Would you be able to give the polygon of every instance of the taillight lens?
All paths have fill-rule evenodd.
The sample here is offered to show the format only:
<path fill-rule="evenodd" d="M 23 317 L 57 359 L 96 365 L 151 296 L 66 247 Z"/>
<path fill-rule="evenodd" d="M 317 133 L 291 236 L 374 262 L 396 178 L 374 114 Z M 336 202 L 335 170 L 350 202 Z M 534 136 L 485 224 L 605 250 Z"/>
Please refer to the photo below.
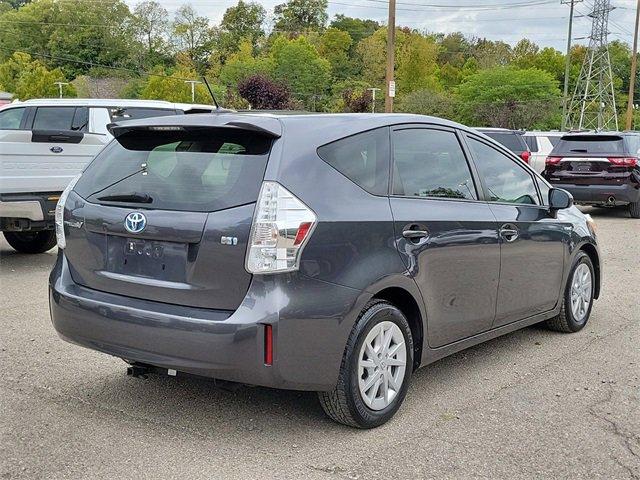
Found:
<path fill-rule="evenodd" d="M 302 251 L 310 236 L 316 224 L 316 214 L 300 200 L 278 183 L 266 180 L 262 185 L 253 220 L 247 253 L 246 266 L 247 271 L 254 274 L 260 274 L 293 271 L 298 269 Z"/>
<path fill-rule="evenodd" d="M 608 158 L 609 162 L 613 164 L 613 165 L 627 167 L 634 167 L 638 165 L 638 159 L 634 157 L 612 157 Z"/>
<path fill-rule="evenodd" d="M 81 175 L 79 174 L 71 180 L 60 196 L 55 209 L 55 230 L 58 249 L 64 249 L 66 246 L 66 239 L 64 229 L 64 212 L 65 204 L 69 194 L 73 190 Z"/>
<path fill-rule="evenodd" d="M 549 156 L 548 156 L 545 161 L 545 164 L 548 165 L 557 165 L 561 162 L 562 158 L 563 157 Z"/>
<path fill-rule="evenodd" d="M 529 151 L 523 151 L 520 155 L 521 158 L 524 162 L 528 164 L 530 159 L 531 155 Z"/>

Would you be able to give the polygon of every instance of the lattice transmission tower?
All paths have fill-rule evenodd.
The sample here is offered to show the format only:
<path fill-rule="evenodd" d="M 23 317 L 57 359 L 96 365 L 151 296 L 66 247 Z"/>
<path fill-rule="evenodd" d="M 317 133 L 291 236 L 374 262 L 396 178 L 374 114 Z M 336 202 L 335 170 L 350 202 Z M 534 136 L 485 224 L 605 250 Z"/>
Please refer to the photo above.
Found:
<path fill-rule="evenodd" d="M 567 114 L 566 125 L 570 129 L 618 130 L 618 122 L 615 101 L 613 78 L 608 47 L 608 29 L 609 15 L 613 8 L 610 0 L 594 0 L 593 10 L 588 16 L 592 18 L 592 27 L 589 45 Z"/>

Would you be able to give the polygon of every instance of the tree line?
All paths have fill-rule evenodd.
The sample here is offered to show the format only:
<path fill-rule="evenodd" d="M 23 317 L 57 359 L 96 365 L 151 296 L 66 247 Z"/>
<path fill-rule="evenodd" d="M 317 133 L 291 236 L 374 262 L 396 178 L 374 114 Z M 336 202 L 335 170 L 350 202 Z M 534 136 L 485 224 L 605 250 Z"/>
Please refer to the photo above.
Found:
<path fill-rule="evenodd" d="M 184 82 L 207 76 L 221 104 L 228 108 L 279 109 L 345 112 L 381 111 L 384 96 L 387 27 L 373 20 L 337 15 L 329 20 L 326 0 L 289 0 L 268 12 L 259 3 L 240 0 L 226 11 L 217 26 L 186 3 L 171 16 L 159 1 L 143 0 L 131 10 L 123 0 L 0 0 L 0 87 L 21 99 L 58 96 L 58 88 L 53 82 L 66 82 L 64 96 L 111 96 L 191 102 L 191 87 Z M 565 55 L 550 47 L 542 48 L 526 38 L 512 46 L 504 42 L 465 36 L 462 32 L 445 34 L 398 26 L 396 32 L 396 110 L 444 117 L 477 126 L 556 129 L 560 127 Z M 627 44 L 617 41 L 610 45 L 618 105 L 625 106 L 632 52 Z M 575 84 L 587 48 L 575 45 L 571 52 L 571 85 Z M 210 103 L 209 94 L 201 83 L 195 90 L 195 103 Z M 373 106 L 372 88 L 381 89 Z"/>

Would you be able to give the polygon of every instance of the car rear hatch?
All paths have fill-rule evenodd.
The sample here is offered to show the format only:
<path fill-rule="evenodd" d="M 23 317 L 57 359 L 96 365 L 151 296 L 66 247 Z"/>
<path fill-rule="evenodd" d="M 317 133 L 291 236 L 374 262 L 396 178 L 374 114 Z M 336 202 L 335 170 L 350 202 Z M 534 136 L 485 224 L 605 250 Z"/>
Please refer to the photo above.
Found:
<path fill-rule="evenodd" d="M 637 163 L 637 158 L 629 155 L 626 151 L 624 139 L 621 135 L 599 135 L 574 135 L 564 136 L 546 160 L 546 176 L 555 183 L 562 183 L 578 185 L 603 184 L 618 184 L 630 176 L 633 169 Z"/>
<path fill-rule="evenodd" d="M 161 126 L 113 129 L 116 139 L 92 162 L 78 182 L 66 205 L 65 220 L 68 232 L 65 252 L 74 282 L 93 289 L 147 300 L 214 309 L 235 310 L 244 298 L 251 279 L 244 266 L 246 249 L 254 211 L 272 144 L 277 135 L 272 132 L 229 125 L 211 126 Z"/>

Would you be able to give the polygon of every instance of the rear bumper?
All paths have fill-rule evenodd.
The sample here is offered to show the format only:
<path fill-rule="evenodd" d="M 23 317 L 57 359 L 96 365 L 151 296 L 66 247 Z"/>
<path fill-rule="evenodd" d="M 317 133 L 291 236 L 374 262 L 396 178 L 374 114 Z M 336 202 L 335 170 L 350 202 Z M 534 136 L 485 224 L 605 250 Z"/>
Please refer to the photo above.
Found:
<path fill-rule="evenodd" d="M 297 274 L 270 276 L 255 276 L 242 304 L 235 312 L 198 309 L 142 300 L 95 291 L 73 283 L 64 256 L 61 251 L 50 277 L 49 296 L 52 322 L 59 335 L 67 341 L 125 359 L 188 373 L 231 381 L 287 389 L 325 391 L 335 387 L 344 349 L 352 326 L 366 299 L 362 291 L 314 280 Z M 272 367 L 264 364 L 264 324 L 272 325 L 274 340 L 274 358 Z M 303 311 L 316 313 L 312 318 L 300 316 Z"/>
<path fill-rule="evenodd" d="M 614 205 L 621 205 L 635 202 L 640 200 L 640 186 L 627 183 L 620 185 L 578 185 L 558 183 L 553 186 L 567 190 L 573 195 L 575 203 L 579 204 L 596 205 L 603 205 L 607 204 Z"/>
<path fill-rule="evenodd" d="M 53 228 L 55 208 L 60 193 L 26 193 L 24 194 L 6 194 L 0 195 L 0 230 L 20 231 L 34 229 Z"/>

